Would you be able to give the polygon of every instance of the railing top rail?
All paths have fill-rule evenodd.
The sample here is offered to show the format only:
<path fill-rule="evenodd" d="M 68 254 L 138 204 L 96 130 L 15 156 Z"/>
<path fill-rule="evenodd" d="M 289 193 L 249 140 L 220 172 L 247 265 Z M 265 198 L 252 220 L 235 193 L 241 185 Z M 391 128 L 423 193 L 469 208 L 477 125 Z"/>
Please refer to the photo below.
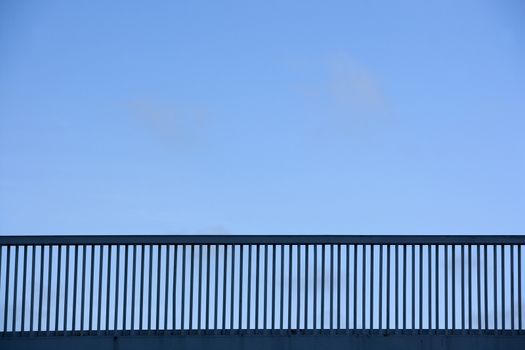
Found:
<path fill-rule="evenodd" d="M 56 235 L 54 236 L 0 236 L 0 245 L 73 245 L 142 244 L 252 244 L 375 244 L 390 244 L 409 245 L 430 244 L 434 245 L 455 244 L 477 245 L 482 244 L 525 244 L 525 235 L 484 235 L 480 236 L 470 235 L 449 236 L 445 235 L 80 235 L 76 236 Z"/>

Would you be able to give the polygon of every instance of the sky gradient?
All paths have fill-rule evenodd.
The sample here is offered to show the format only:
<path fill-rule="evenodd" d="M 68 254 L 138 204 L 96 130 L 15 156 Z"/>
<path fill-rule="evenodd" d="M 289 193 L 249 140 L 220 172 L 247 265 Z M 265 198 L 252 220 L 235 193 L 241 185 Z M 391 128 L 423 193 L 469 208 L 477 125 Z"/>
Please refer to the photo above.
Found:
<path fill-rule="evenodd" d="M 0 234 L 521 234 L 525 232 L 525 5 L 518 0 L 492 1 L 285 1 L 114 1 L 7 1 L 0 3 Z"/>

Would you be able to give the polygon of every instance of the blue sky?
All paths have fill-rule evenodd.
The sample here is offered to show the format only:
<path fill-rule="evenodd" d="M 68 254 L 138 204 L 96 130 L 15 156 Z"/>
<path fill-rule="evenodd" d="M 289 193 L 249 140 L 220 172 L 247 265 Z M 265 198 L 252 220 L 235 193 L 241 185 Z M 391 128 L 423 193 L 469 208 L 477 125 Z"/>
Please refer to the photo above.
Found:
<path fill-rule="evenodd" d="M 0 234 L 401 234 L 523 234 L 525 230 L 525 25 L 525 6 L 519 0 L 489 1 L 120 1 L 5 1 L 0 6 Z"/>

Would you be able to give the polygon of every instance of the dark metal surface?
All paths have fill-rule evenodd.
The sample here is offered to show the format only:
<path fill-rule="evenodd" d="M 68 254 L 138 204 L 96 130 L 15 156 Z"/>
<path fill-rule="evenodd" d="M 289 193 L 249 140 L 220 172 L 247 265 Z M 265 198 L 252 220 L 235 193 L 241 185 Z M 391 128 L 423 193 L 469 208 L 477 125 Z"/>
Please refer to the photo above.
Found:
<path fill-rule="evenodd" d="M 166 350 L 211 350 L 287 350 L 291 349 L 310 350 L 326 349 L 337 350 L 404 350 L 408 349 L 417 350 L 448 350 L 453 349 L 502 350 L 521 350 L 525 348 L 525 337 L 516 336 L 512 334 L 482 335 L 474 335 L 464 334 L 456 335 L 434 334 L 417 334 L 408 336 L 403 334 L 380 335 L 374 334 L 339 334 L 335 333 L 283 335 L 279 334 L 238 335 L 196 334 L 190 335 L 145 335 L 87 336 L 79 337 L 75 336 L 63 337 L 59 336 L 39 337 L 0 337 L 0 349 L 5 350 L 51 350 L 64 349 L 87 350 L 141 350 L 145 349 Z"/>
<path fill-rule="evenodd" d="M 162 347 L 168 333 L 179 346 L 191 343 L 188 338 L 203 336 L 202 345 L 211 339 L 227 339 L 232 348 L 249 345 L 253 348 L 284 347 L 289 341 L 309 347 L 308 338 L 319 336 L 313 343 L 323 346 L 331 345 L 331 335 L 338 339 L 345 333 L 343 344 L 359 347 L 365 340 L 373 346 L 386 346 L 385 341 L 409 336 L 411 342 L 439 349 L 449 342 L 466 345 L 469 338 L 488 337 L 495 347 L 509 341 L 508 349 L 525 336 L 523 325 L 523 285 L 525 236 L 38 236 L 0 237 L 0 348 L 7 348 L 20 339 L 19 345 L 31 344 L 32 339 L 82 338 L 94 344 L 93 338 L 100 337 L 101 348 L 112 348 L 111 334 L 124 344 L 134 338 L 138 343 Z M 429 340 L 427 334 L 436 334 L 440 340 Z M 242 337 L 246 342 L 239 342 L 235 337 Z"/>
<path fill-rule="evenodd" d="M 168 244 L 277 244 L 382 244 L 416 245 L 439 244 L 520 244 L 525 243 L 525 235 L 503 235 L 499 236 L 489 235 L 478 236 L 472 235 L 451 236 L 447 235 L 427 235 L 423 236 L 411 235 L 227 235 L 132 235 L 128 236 L 120 235 L 96 235 L 92 236 L 0 236 L 0 245 L 110 245 L 157 244 L 161 245 Z"/>

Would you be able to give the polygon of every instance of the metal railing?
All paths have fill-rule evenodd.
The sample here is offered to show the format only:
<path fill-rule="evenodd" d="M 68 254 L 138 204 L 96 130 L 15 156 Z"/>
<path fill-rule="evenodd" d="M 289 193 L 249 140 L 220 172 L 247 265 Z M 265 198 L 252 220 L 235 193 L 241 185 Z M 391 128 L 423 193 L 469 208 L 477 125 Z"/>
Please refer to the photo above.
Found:
<path fill-rule="evenodd" d="M 431 331 L 452 333 L 465 332 L 524 331 L 523 279 L 525 236 L 121 236 L 26 236 L 22 237 L 0 237 L 0 334 L 104 334 L 116 332 L 133 333 L 217 333 L 273 331 L 286 332 L 412 332 Z"/>

